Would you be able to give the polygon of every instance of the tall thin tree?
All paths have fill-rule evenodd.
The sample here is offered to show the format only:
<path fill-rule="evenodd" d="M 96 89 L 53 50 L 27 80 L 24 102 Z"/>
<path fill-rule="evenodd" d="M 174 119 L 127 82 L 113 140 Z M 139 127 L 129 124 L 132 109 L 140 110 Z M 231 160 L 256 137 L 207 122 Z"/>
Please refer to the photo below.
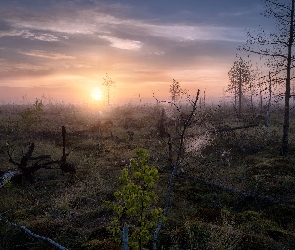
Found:
<path fill-rule="evenodd" d="M 110 92 L 111 88 L 115 86 L 115 82 L 110 78 L 108 74 L 106 74 L 105 78 L 102 79 L 104 80 L 102 84 L 102 85 L 106 87 L 107 93 L 107 101 L 109 107 L 110 104 Z"/>
<path fill-rule="evenodd" d="M 171 102 L 174 103 L 179 99 L 182 92 L 183 91 L 180 86 L 179 82 L 177 82 L 174 78 L 173 81 L 171 85 L 170 86 L 170 91 L 169 89 L 171 96 Z"/>
<path fill-rule="evenodd" d="M 229 79 L 230 79 L 230 83 L 228 87 L 228 92 L 234 92 L 235 102 L 235 107 L 237 107 L 237 97 L 239 102 L 238 107 L 238 114 L 240 117 L 242 110 L 242 99 L 245 85 L 248 85 L 250 81 L 250 65 L 240 57 L 239 59 L 235 61 L 233 66 L 228 73 Z"/>

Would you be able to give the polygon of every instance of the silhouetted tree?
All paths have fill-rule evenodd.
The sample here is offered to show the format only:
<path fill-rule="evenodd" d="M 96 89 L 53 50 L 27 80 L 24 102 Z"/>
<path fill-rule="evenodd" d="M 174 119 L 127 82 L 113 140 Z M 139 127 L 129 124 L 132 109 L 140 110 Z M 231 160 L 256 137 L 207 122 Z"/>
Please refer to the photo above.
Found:
<path fill-rule="evenodd" d="M 264 16 L 268 18 L 275 18 L 277 32 L 272 32 L 267 35 L 265 31 L 261 29 L 256 35 L 252 35 L 248 31 L 248 39 L 246 43 L 243 47 L 243 50 L 263 56 L 267 56 L 270 60 L 269 67 L 272 67 L 273 72 L 281 76 L 281 78 L 284 82 L 285 93 L 284 96 L 284 118 L 283 127 L 282 146 L 280 151 L 282 155 L 286 155 L 289 150 L 288 140 L 289 132 L 289 120 L 290 108 L 289 103 L 291 95 L 290 94 L 291 70 L 294 66 L 295 57 L 292 51 L 294 39 L 294 4 L 295 0 L 277 1 L 279 0 L 262 0 L 265 8 Z"/>
<path fill-rule="evenodd" d="M 242 98 L 244 90 L 244 87 L 250 83 L 250 67 L 249 63 L 245 62 L 240 56 L 239 60 L 235 61 L 233 66 L 229 72 L 228 71 L 229 80 L 230 78 L 230 83 L 227 90 L 228 92 L 232 92 L 234 93 L 235 103 L 235 107 L 237 107 L 237 98 L 238 100 L 238 113 L 239 117 L 241 115 L 242 105 Z"/>
<path fill-rule="evenodd" d="M 102 85 L 106 87 L 107 93 L 107 102 L 109 106 L 110 104 L 110 91 L 111 87 L 114 87 L 115 85 L 115 83 L 108 75 L 107 73 L 105 78 L 102 79 L 104 80 L 102 84 Z"/>
<path fill-rule="evenodd" d="M 181 94 L 183 91 L 180 86 L 179 82 L 177 82 L 174 78 L 173 81 L 171 85 L 170 86 L 171 101 L 174 103 L 180 98 Z"/>

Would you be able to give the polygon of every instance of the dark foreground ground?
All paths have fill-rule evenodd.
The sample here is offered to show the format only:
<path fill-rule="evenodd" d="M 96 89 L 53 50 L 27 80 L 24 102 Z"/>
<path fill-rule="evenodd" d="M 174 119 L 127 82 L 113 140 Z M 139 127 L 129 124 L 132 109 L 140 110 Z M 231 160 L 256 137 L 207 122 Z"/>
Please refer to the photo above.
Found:
<path fill-rule="evenodd" d="M 113 193 L 118 189 L 120 172 L 134 155 L 134 148 L 146 148 L 151 157 L 149 164 L 159 168 L 160 178 L 156 185 L 156 189 L 159 199 L 156 206 L 163 207 L 172 165 L 177 155 L 178 138 L 181 125 L 177 129 L 172 118 L 181 114 L 166 108 L 166 112 L 162 113 L 163 106 L 155 106 L 151 105 L 118 107 L 112 110 L 106 110 L 101 113 L 64 105 L 55 105 L 48 107 L 0 106 L 0 167 L 1 175 L 7 170 L 16 168 L 9 160 L 8 150 L 15 162 L 19 162 L 27 151 L 30 144 L 34 141 L 35 147 L 32 157 L 50 155 L 53 160 L 58 160 L 63 154 L 61 126 L 66 126 L 66 153 L 70 152 L 67 161 L 75 167 L 76 173 L 64 173 L 54 164 L 48 169 L 40 168 L 32 178 L 6 182 L 0 190 L 0 249 L 54 249 L 53 245 L 43 240 L 31 236 L 18 226 L 24 226 L 36 234 L 49 238 L 69 249 L 121 249 L 106 229 L 113 218 L 113 211 L 104 204 L 106 200 L 114 201 Z M 230 110 L 211 108 L 199 110 L 194 122 L 187 132 L 187 146 L 184 151 L 183 159 L 173 186 L 171 199 L 167 219 L 159 236 L 158 249 L 280 249 L 295 249 L 295 145 L 291 126 L 290 143 L 290 154 L 285 157 L 279 156 L 281 120 L 279 115 L 273 114 L 271 121 L 271 136 L 268 137 L 264 126 L 256 120 L 255 115 L 246 113 L 243 119 L 233 118 Z M 230 128 L 246 126 L 247 122 L 258 126 L 241 129 Z M 170 139 L 161 129 L 161 123 L 170 135 Z M 33 164 L 34 160 L 29 160 L 28 165 Z"/>

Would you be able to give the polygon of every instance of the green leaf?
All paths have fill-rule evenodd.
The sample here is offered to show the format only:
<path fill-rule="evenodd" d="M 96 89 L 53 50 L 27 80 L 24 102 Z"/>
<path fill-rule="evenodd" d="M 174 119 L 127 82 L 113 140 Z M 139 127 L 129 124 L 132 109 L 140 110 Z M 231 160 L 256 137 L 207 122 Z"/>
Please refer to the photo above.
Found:
<path fill-rule="evenodd" d="M 162 218 L 163 211 L 159 208 L 152 208 L 153 203 L 159 199 L 153 188 L 155 181 L 159 179 L 158 171 L 155 167 L 151 167 L 148 165 L 149 157 L 145 149 L 137 149 L 134 151 L 136 158 L 131 161 L 129 168 L 124 168 L 121 172 L 119 179 L 121 183 L 120 190 L 113 193 L 117 201 L 106 203 L 116 212 L 116 216 L 111 223 L 110 230 L 116 239 L 120 241 L 122 226 L 118 220 L 124 215 L 130 223 L 130 229 L 129 246 L 133 249 L 144 249 L 144 245 L 150 240 L 153 234 L 154 227 L 158 221 Z"/>

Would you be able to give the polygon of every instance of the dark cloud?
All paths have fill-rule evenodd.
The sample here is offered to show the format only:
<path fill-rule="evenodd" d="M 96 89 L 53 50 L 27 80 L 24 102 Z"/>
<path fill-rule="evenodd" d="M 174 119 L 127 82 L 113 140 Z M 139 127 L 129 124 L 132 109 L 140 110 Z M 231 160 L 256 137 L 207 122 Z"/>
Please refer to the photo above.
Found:
<path fill-rule="evenodd" d="M 0 31 L 6 31 L 10 29 L 10 27 L 8 23 L 3 20 L 2 21 L 0 16 Z"/>

